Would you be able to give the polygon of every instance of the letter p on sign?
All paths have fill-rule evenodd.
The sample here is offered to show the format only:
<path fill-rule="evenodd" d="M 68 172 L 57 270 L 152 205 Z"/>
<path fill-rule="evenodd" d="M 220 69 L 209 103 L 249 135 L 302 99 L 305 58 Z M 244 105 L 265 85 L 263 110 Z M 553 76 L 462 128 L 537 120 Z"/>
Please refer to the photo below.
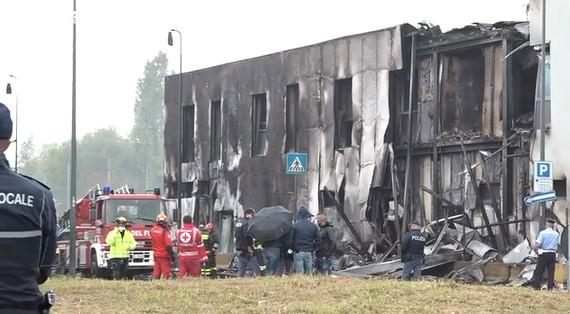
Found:
<path fill-rule="evenodd" d="M 549 168 L 547 164 L 540 164 L 539 167 L 539 176 L 542 177 L 547 177 L 549 172 Z"/>
<path fill-rule="evenodd" d="M 552 162 L 548 161 L 536 161 L 535 164 L 535 174 L 536 178 L 543 179 L 552 179 Z"/>

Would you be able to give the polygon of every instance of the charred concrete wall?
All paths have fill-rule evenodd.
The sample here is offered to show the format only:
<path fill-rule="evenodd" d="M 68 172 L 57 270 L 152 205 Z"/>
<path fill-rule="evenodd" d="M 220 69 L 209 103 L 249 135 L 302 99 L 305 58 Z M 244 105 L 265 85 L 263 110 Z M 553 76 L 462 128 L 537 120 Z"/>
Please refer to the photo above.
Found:
<path fill-rule="evenodd" d="M 512 50 L 526 40 L 528 24 L 499 23 L 495 25 L 477 25 L 425 37 L 418 47 L 415 99 L 412 108 L 412 123 L 411 202 L 411 218 L 425 222 L 455 214 L 468 213 L 473 227 L 524 219 L 522 197 L 528 193 L 528 164 L 530 126 L 520 121 L 533 112 L 532 98 L 534 94 L 529 86 L 536 78 L 536 72 L 526 69 L 535 67 L 538 59 L 530 48 L 523 49 L 511 58 L 504 59 Z M 396 96 L 394 120 L 397 131 L 391 141 L 395 143 L 398 170 L 404 169 L 409 130 L 407 101 L 400 101 L 404 97 Z M 509 227 L 496 226 L 482 229 L 484 235 L 491 233 L 495 246 L 504 249 L 520 241 L 519 231 L 525 228 L 523 222 Z M 404 174 L 401 170 L 397 175 L 404 181 Z M 472 165 L 470 174 L 467 165 Z"/>
<path fill-rule="evenodd" d="M 570 162 L 567 155 L 568 139 L 570 132 L 570 108 L 567 104 L 570 100 L 570 90 L 567 85 L 570 66 L 570 60 L 567 55 L 570 48 L 566 29 L 559 26 L 569 20 L 570 2 L 561 0 L 553 0 L 546 3 L 546 41 L 547 45 L 546 84 L 545 102 L 546 106 L 545 131 L 545 159 L 553 162 L 553 169 L 554 189 L 558 198 L 554 206 L 548 206 L 559 220 L 561 225 L 566 225 L 567 217 L 566 212 L 570 205 L 568 199 L 569 187 L 566 180 L 570 175 Z M 542 13 L 541 9 L 542 1 L 530 0 L 530 6 L 531 44 L 540 50 L 542 27 Z M 536 94 L 537 109 L 534 116 L 536 132 L 532 140 L 532 160 L 540 160 L 540 134 L 539 113 L 540 93 Z M 533 218 L 537 218 L 540 213 L 537 208 L 532 207 L 529 214 Z M 535 219 L 533 237 L 537 236 L 539 218 Z M 566 239 L 562 239 L 561 244 L 566 247 Z"/>
<path fill-rule="evenodd" d="M 525 36 L 515 26 L 507 25 L 473 26 L 442 34 L 435 28 L 417 30 L 408 25 L 342 38 L 315 45 L 182 74 L 182 114 L 178 108 L 178 75 L 166 77 L 165 184 L 169 197 L 176 198 L 178 133 L 180 113 L 184 116 L 182 179 L 183 212 L 191 214 L 201 223 L 212 220 L 218 224 L 224 251 L 232 251 L 233 218 L 242 216 L 244 208 L 259 209 L 266 206 L 281 205 L 292 210 L 305 205 L 314 213 L 321 211 L 327 212 L 341 231 L 339 237 L 346 242 L 371 243 L 384 233 L 389 244 L 396 240 L 394 233 L 404 215 L 427 222 L 454 212 L 468 212 L 475 226 L 516 218 L 520 192 L 527 189 L 525 180 L 511 180 L 509 174 L 529 168 L 520 166 L 528 161 L 528 142 L 515 132 L 517 117 L 529 111 L 514 103 L 515 93 L 525 83 L 513 79 L 513 68 L 519 68 L 514 61 L 502 62 L 503 57 Z M 285 174 L 285 154 L 290 151 L 307 152 L 309 157 L 308 174 L 294 178 Z M 410 167 L 410 209 L 403 213 L 407 140 L 412 131 L 412 155 Z M 410 75 L 410 37 L 413 32 L 417 38 L 416 72 Z M 476 164 L 482 160 L 481 150 L 497 153 L 485 161 L 484 167 L 473 167 L 473 181 L 466 171 L 466 164 Z M 411 112 L 407 109 L 411 76 L 415 81 Z M 500 236 L 500 226 L 485 230 Z M 413 123 L 407 123 L 410 113 Z M 442 202 L 441 197 L 454 205 Z"/>
<path fill-rule="evenodd" d="M 241 216 L 245 207 L 257 209 L 273 205 L 282 205 L 292 210 L 300 206 L 306 206 L 314 213 L 319 212 L 319 191 L 326 188 L 338 195 L 340 185 L 344 187 L 344 197 L 340 200 L 349 219 L 362 229 L 363 214 L 374 169 L 375 151 L 383 142 L 389 119 L 389 107 L 388 100 L 390 72 L 404 68 L 402 44 L 405 35 L 412 27 L 404 25 L 389 29 L 338 39 L 320 44 L 183 74 L 182 106 L 195 106 L 194 160 L 184 163 L 182 177 L 186 202 L 185 212 L 193 212 L 200 197 L 208 197 L 209 208 L 200 208 L 200 218 L 213 217 L 215 212 L 230 212 L 236 216 Z M 167 192 L 171 197 L 175 197 L 178 121 L 178 76 L 171 76 L 166 78 L 165 177 Z M 345 118 L 353 124 L 347 132 L 351 144 L 335 150 L 335 131 L 334 92 L 335 80 L 350 79 L 351 116 Z M 260 155 L 252 145 L 254 133 L 252 95 L 266 95 L 266 151 Z M 298 100 L 294 146 L 286 148 L 286 98 L 287 87 L 298 83 Z M 284 157 L 287 149 L 309 153 L 309 162 L 307 174 L 296 179 L 296 192 L 294 177 L 285 175 Z M 212 102 L 221 101 L 221 159 L 211 157 L 212 149 Z M 199 191 L 200 182 L 209 187 Z"/>

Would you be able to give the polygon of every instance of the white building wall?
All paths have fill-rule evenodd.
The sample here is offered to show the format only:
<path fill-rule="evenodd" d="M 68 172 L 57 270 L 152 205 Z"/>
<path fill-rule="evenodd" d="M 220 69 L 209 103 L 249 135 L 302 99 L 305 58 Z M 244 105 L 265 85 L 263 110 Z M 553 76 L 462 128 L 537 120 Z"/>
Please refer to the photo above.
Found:
<path fill-rule="evenodd" d="M 551 96 L 551 128 L 546 132 L 545 151 L 545 159 L 553 161 L 553 175 L 555 180 L 565 179 L 570 176 L 570 37 L 568 33 L 570 29 L 570 0 L 546 0 L 546 6 L 547 38 L 550 42 Z M 564 224 L 566 219 L 565 210 L 569 205 L 565 199 L 560 199 L 555 206 L 554 212 Z M 541 24 L 541 14 L 535 14 L 531 12 L 530 17 L 531 29 L 540 30 Z M 533 146 L 533 159 L 537 161 L 540 157 L 540 133 L 537 132 Z M 538 7 L 542 0 L 530 0 L 531 9 Z M 540 37 L 531 39 L 531 43 L 540 43 Z M 570 194 L 568 182 L 566 194 Z"/>

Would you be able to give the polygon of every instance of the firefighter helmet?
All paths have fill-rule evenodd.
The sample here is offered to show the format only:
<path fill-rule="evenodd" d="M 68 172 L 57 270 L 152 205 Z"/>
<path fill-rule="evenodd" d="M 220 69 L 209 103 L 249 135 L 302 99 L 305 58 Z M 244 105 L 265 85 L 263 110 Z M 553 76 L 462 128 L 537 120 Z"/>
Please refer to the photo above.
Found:
<path fill-rule="evenodd" d="M 127 222 L 127 219 L 121 216 L 122 217 L 117 217 L 115 221 L 117 225 L 118 224 L 125 224 L 126 226 Z"/>
<path fill-rule="evenodd" d="M 213 223 L 208 223 L 207 225 L 206 223 L 205 229 L 209 231 L 211 231 L 214 227 Z"/>
<path fill-rule="evenodd" d="M 159 214 L 156 218 L 156 222 L 159 223 L 163 222 L 163 223 L 168 221 L 168 217 L 164 214 L 160 213 L 162 214 Z"/>

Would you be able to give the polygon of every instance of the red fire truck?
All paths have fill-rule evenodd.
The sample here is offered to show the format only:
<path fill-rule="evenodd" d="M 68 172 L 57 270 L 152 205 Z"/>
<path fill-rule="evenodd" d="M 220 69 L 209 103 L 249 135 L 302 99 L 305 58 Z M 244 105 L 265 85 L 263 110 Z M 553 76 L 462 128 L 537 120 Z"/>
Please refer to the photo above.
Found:
<path fill-rule="evenodd" d="M 110 275 L 110 266 L 107 262 L 109 253 L 109 248 L 105 241 L 107 235 L 115 226 L 115 219 L 121 216 L 126 218 L 129 223 L 129 228 L 137 242 L 137 248 L 130 253 L 129 267 L 131 275 L 151 272 L 154 264 L 150 234 L 151 229 L 158 214 L 164 213 L 169 217 L 173 217 L 172 211 L 168 209 L 166 199 L 160 196 L 160 189 L 155 189 L 150 193 L 136 193 L 126 186 L 113 190 L 109 187 L 100 188 L 98 184 L 76 203 L 76 258 L 77 271 L 92 277 L 106 277 Z M 58 253 L 60 265 L 60 269 L 68 269 L 69 259 L 70 212 L 69 210 L 58 220 Z"/>

